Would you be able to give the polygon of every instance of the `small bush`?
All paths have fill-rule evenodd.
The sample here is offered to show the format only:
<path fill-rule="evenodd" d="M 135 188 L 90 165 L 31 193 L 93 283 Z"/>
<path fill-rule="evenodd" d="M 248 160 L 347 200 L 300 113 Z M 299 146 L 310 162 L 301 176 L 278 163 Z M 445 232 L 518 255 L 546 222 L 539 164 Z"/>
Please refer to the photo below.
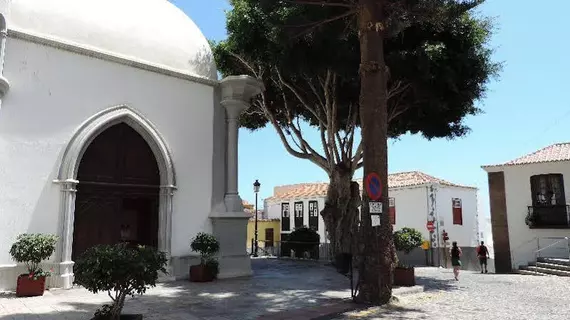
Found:
<path fill-rule="evenodd" d="M 319 246 L 320 242 L 320 236 L 315 230 L 306 227 L 296 228 L 293 232 L 291 232 L 288 240 L 289 246 L 295 253 L 295 257 L 302 257 L 306 253 L 310 252 Z"/>
<path fill-rule="evenodd" d="M 423 237 L 420 231 L 412 228 L 403 228 L 395 232 L 394 233 L 394 243 L 396 250 L 401 251 L 408 254 L 413 250 L 421 246 L 423 241 Z"/>
<path fill-rule="evenodd" d="M 22 234 L 18 236 L 15 243 L 11 247 L 9 252 L 12 257 L 12 259 L 19 263 L 25 263 L 28 271 L 28 275 L 36 279 L 41 276 L 48 276 L 52 273 L 41 270 L 40 263 L 44 260 L 49 259 L 55 250 L 58 239 L 56 235 L 36 233 L 38 234 Z"/>
<path fill-rule="evenodd" d="M 160 272 L 166 273 L 165 267 L 167 263 L 166 254 L 150 247 L 139 246 L 131 249 L 125 243 L 113 245 L 100 245 L 89 248 L 77 260 L 74 267 L 75 283 L 94 293 L 107 290 L 109 296 L 113 301 L 112 305 L 105 305 L 95 313 L 95 319 L 119 319 L 127 295 L 144 294 L 148 288 L 155 286 Z"/>
<path fill-rule="evenodd" d="M 220 244 L 214 235 L 209 234 L 201 232 L 196 235 L 196 236 L 191 243 L 191 249 L 195 252 L 200 253 L 201 264 L 207 267 L 215 278 L 219 272 L 219 262 L 215 259 L 214 255 L 218 253 L 220 248 Z"/>
<path fill-rule="evenodd" d="M 220 246 L 218 241 L 215 236 L 206 233 L 200 232 L 196 236 L 191 243 L 191 249 L 196 252 L 200 253 L 201 259 L 201 264 L 206 264 L 206 260 L 212 258 L 219 250 Z"/>

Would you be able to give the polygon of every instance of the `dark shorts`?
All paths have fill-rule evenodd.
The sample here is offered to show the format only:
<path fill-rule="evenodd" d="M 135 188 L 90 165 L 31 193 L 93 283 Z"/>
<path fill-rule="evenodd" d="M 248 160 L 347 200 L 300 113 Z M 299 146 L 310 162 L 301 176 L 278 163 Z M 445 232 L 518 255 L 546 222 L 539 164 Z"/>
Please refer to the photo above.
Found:
<path fill-rule="evenodd" d="M 487 257 L 479 257 L 479 261 L 481 265 L 487 265 Z"/>
<path fill-rule="evenodd" d="M 460 259 L 454 258 L 453 257 L 451 261 L 452 265 L 452 266 L 456 267 L 460 267 L 462 265 Z"/>

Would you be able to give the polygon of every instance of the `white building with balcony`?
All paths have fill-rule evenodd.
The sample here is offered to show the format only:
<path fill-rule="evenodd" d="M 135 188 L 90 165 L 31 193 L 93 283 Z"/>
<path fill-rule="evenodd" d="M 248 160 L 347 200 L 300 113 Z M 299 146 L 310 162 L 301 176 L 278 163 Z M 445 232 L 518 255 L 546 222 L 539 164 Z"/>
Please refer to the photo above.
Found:
<path fill-rule="evenodd" d="M 419 230 L 427 241 L 431 238 L 426 226 L 426 221 L 435 221 L 436 231 L 431 239 L 434 247 L 442 244 L 441 234 L 445 230 L 448 234 L 451 241 L 457 241 L 460 247 L 471 248 L 476 247 L 479 236 L 477 194 L 477 188 L 457 184 L 437 178 L 421 172 L 415 171 L 390 174 L 388 179 L 389 189 L 389 214 L 394 230 L 409 227 Z M 280 218 L 282 239 L 296 228 L 307 226 L 317 230 L 321 238 L 321 242 L 328 242 L 324 221 L 320 214 L 325 204 L 328 183 L 303 183 L 291 185 L 275 186 L 273 196 L 264 200 L 264 208 L 269 218 Z"/>
<path fill-rule="evenodd" d="M 570 196 L 570 143 L 560 143 L 552 145 L 516 159 L 500 164 L 482 166 L 488 175 L 490 204 L 496 272 L 510 272 L 535 262 L 539 256 L 545 257 L 569 259 L 569 245 L 565 237 L 570 237 L 570 213 L 568 203 Z"/>

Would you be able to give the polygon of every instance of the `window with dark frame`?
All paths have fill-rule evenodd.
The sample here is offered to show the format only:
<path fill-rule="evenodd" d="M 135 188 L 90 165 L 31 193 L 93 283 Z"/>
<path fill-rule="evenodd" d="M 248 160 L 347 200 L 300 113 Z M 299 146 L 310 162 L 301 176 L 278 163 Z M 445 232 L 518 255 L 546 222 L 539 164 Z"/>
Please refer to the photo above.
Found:
<path fill-rule="evenodd" d="M 311 228 L 317 231 L 318 231 L 318 214 L 319 216 L 318 201 L 309 201 L 309 228 Z"/>
<path fill-rule="evenodd" d="M 284 231 L 290 231 L 290 207 L 289 203 L 282 203 L 281 206 L 281 218 L 282 216 L 281 223 L 281 230 Z"/>
<path fill-rule="evenodd" d="M 563 174 L 542 174 L 540 175 L 535 175 L 530 177 L 532 200 L 533 207 L 546 207 L 551 206 L 566 205 L 563 177 Z"/>
<path fill-rule="evenodd" d="M 462 212 L 462 202 L 460 198 L 453 198 L 452 200 L 452 204 L 453 224 L 456 225 L 463 225 Z"/>
<path fill-rule="evenodd" d="M 391 197 L 389 199 L 389 215 L 390 223 L 393 225 L 397 224 L 396 223 L 396 211 L 395 202 L 395 198 Z"/>
<path fill-rule="evenodd" d="M 294 220 L 294 226 L 295 228 L 299 228 L 303 227 L 304 219 L 304 209 L 303 202 L 295 202 L 294 207 L 294 215 L 295 213 Z"/>

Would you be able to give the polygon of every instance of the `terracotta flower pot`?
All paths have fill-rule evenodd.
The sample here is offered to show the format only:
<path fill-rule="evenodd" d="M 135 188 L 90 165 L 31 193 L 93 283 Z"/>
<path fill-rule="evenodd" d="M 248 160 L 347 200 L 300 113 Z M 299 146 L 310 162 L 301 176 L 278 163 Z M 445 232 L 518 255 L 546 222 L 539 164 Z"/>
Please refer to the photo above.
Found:
<path fill-rule="evenodd" d="M 23 274 L 18 277 L 17 283 L 16 296 L 20 297 L 43 296 L 45 289 L 45 277 L 38 277 L 35 281 L 32 277 L 31 279 L 28 274 Z"/>
<path fill-rule="evenodd" d="M 400 267 L 396 267 L 394 271 L 394 277 L 393 284 L 396 286 L 415 286 L 415 274 L 414 269 L 413 267 L 407 268 Z"/>
<path fill-rule="evenodd" d="M 195 265 L 191 266 L 189 271 L 190 275 L 190 281 L 193 282 L 208 282 L 213 281 L 215 277 L 214 276 L 207 266 L 205 265 L 199 264 L 201 265 Z"/>

